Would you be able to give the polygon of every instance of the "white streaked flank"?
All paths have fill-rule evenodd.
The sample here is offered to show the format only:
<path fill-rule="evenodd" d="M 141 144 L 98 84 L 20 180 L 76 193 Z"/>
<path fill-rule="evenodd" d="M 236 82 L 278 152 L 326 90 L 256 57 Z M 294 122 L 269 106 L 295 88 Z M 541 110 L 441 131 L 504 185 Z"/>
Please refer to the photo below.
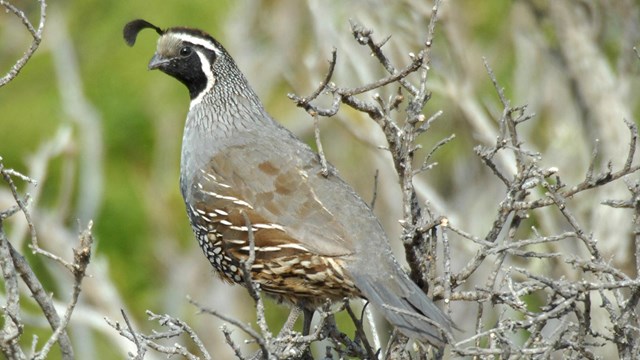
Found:
<path fill-rule="evenodd" d="M 253 209 L 253 208 L 250 204 L 245 201 L 241 200 L 233 200 L 233 203 L 238 205 L 248 207 L 249 209 Z"/>
<path fill-rule="evenodd" d="M 272 229 L 284 231 L 284 227 L 278 224 L 272 223 L 270 224 L 254 224 L 252 225 L 256 228 L 263 229 Z"/>
<path fill-rule="evenodd" d="M 221 187 L 226 188 L 231 188 L 231 186 L 217 181 L 217 178 L 212 174 L 208 172 L 203 169 L 200 169 L 201 172 L 206 179 L 207 180 L 210 182 L 212 182 Z"/>
<path fill-rule="evenodd" d="M 231 201 L 235 203 L 237 201 L 243 201 L 231 196 L 229 196 L 221 195 L 212 191 L 206 191 L 202 190 L 201 192 L 206 195 L 208 195 L 216 198 L 219 199 Z"/>
<path fill-rule="evenodd" d="M 246 226 L 236 226 L 232 225 L 228 227 L 232 230 L 241 231 L 247 232 L 248 231 L 248 227 Z M 257 229 L 253 228 L 252 227 L 252 231 L 254 231 Z"/>
<path fill-rule="evenodd" d="M 308 251 L 308 249 L 303 246 L 299 244 L 293 243 L 288 243 L 279 245 L 281 248 L 286 248 L 295 249 L 303 251 Z"/>
<path fill-rule="evenodd" d="M 229 239 L 224 241 L 227 243 L 239 245 L 242 245 L 246 243 L 246 241 L 241 239 Z"/>
<path fill-rule="evenodd" d="M 264 247 L 258 247 L 257 250 L 260 251 L 270 252 L 273 251 L 279 251 L 282 249 L 278 246 L 266 246 Z"/>

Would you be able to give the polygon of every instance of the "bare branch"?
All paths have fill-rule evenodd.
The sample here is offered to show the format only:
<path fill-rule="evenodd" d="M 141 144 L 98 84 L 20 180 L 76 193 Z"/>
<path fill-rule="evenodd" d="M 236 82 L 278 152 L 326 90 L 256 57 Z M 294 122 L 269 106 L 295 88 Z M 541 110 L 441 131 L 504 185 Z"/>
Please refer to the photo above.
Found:
<path fill-rule="evenodd" d="M 77 304 L 78 298 L 81 292 L 81 285 L 91 258 L 91 250 L 93 242 L 93 237 L 91 232 L 92 224 L 90 221 L 87 227 L 79 236 L 79 247 L 74 250 L 74 261 L 72 266 L 73 270 L 74 280 L 73 290 L 71 298 L 64 315 L 59 324 L 52 335 L 48 340 L 40 351 L 34 354 L 33 358 L 37 360 L 46 358 L 52 347 L 58 340 L 63 333 L 66 334 L 66 329 L 71 319 L 72 314 Z"/>
<path fill-rule="evenodd" d="M 5 235 L 3 227 L 2 220 L 0 220 L 0 265 L 2 269 L 5 291 L 7 295 L 6 304 L 1 308 L 4 315 L 4 324 L 0 332 L 0 349 L 8 358 L 23 359 L 27 358 L 17 342 L 23 331 L 23 327 L 20 314 L 19 293 L 17 278 L 16 273 L 10 252 L 11 246 Z"/>
<path fill-rule="evenodd" d="M 42 39 L 42 35 L 44 28 L 46 16 L 46 0 L 39 0 L 40 6 L 40 14 L 38 28 L 35 29 L 23 11 L 17 8 L 5 0 L 0 0 L 0 6 L 4 7 L 6 11 L 12 13 L 19 18 L 31 35 L 33 39 L 29 48 L 23 55 L 12 67 L 7 74 L 0 78 L 0 87 L 5 85 L 17 77 L 20 72 L 34 54 L 38 48 Z"/>

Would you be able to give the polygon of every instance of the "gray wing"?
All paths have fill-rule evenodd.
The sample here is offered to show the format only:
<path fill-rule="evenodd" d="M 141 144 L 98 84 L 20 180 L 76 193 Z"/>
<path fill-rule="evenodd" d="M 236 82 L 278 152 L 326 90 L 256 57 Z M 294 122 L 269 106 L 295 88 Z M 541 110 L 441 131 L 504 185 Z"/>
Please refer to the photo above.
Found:
<path fill-rule="evenodd" d="M 204 188 L 198 191 L 218 194 L 221 207 L 225 201 L 246 204 L 246 213 L 251 215 L 251 222 L 261 222 L 274 224 L 285 233 L 289 240 L 294 239 L 310 251 L 319 255 L 332 256 L 344 256 L 354 252 L 353 243 L 349 237 L 350 233 L 342 220 L 345 216 L 342 204 L 351 202 L 345 196 L 353 196 L 351 189 L 334 175 L 326 178 L 320 174 L 321 168 L 316 154 L 295 138 L 277 141 L 267 137 L 258 136 L 253 140 L 230 145 L 210 159 L 205 171 L 215 176 L 215 181 L 205 177 L 198 181 Z M 253 132 L 244 136 L 256 136 Z"/>

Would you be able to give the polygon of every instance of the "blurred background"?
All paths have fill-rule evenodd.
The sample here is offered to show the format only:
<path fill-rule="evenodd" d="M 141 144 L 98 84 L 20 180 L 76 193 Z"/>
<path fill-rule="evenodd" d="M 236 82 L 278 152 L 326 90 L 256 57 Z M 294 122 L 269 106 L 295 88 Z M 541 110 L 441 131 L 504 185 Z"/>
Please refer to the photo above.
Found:
<path fill-rule="evenodd" d="M 247 322 L 254 321 L 252 301 L 243 289 L 222 284 L 202 254 L 191 233 L 178 187 L 179 157 L 182 128 L 189 101 L 187 91 L 180 83 L 159 72 L 147 72 L 147 64 L 154 51 L 157 34 L 142 31 L 134 48 L 125 46 L 121 29 L 127 21 L 140 17 L 161 27 L 188 26 L 203 29 L 221 41 L 242 69 L 272 115 L 313 147 L 313 120 L 288 99 L 287 94 L 309 95 L 325 76 L 332 47 L 337 48 L 338 60 L 333 81 L 342 87 L 358 86 L 385 76 L 385 71 L 351 35 L 349 19 L 373 29 L 377 41 L 392 36 L 384 47 L 398 68 L 409 64 L 409 53 L 421 51 L 433 3 L 421 0 L 303 1 L 262 1 L 115 2 L 89 1 L 50 1 L 42 46 L 16 79 L 0 90 L 0 152 L 5 164 L 37 179 L 38 187 L 22 187 L 33 195 L 34 218 L 42 247 L 69 258 L 79 229 L 92 219 L 97 242 L 79 306 L 73 318 L 71 332 L 78 358 L 123 359 L 133 346 L 105 324 L 104 316 L 121 322 L 120 308 L 126 310 L 135 328 L 147 331 L 157 325 L 146 320 L 145 310 L 170 314 L 188 321 L 220 358 L 232 356 L 219 330 L 220 320 L 196 312 L 185 296 Z M 550 0 L 445 1 L 433 46 L 429 86 L 434 95 L 423 112 L 427 118 L 440 109 L 443 115 L 420 141 L 427 150 L 453 132 L 457 137 L 435 155 L 438 167 L 414 179 L 422 199 L 460 228 L 480 237 L 488 230 L 505 189 L 473 153 L 473 146 L 494 143 L 502 107 L 482 62 L 485 57 L 513 105 L 526 105 L 535 118 L 519 128 L 530 150 L 541 152 L 543 165 L 558 167 L 565 183 L 583 180 L 596 139 L 600 140 L 599 166 L 623 164 L 629 132 L 621 119 L 635 120 L 638 112 L 639 60 L 633 49 L 640 40 L 640 6 L 636 0 L 555 2 Z M 368 119 L 344 107 L 336 117 L 320 121 L 324 152 L 346 180 L 368 201 L 373 195 L 375 170 L 380 170 L 376 211 L 394 242 L 398 257 L 403 258 L 400 241 L 401 200 L 396 178 L 379 127 Z M 598 188 L 573 204 L 615 263 L 630 269 L 630 213 L 598 205 L 604 199 L 624 197 L 625 186 Z M 27 48 L 31 37 L 16 17 L 0 11 L 0 72 L 5 73 Z M 63 305 L 70 292 L 71 277 L 50 261 L 30 257 L 54 297 Z M 12 243 L 18 247 L 27 240 L 25 223 L 16 215 L 6 227 Z M 474 251 L 463 242 L 454 242 L 454 271 L 465 264 Z M 548 234 L 560 230 L 564 225 L 545 214 L 530 220 Z M 268 302 L 268 320 L 277 329 L 289 310 Z M 35 1 L 13 1 L 36 23 L 39 7 Z M 34 312 L 28 331 L 47 335 L 46 327 Z M 454 320 L 460 325 L 469 310 L 454 304 Z M 12 205 L 8 190 L 1 188 L 0 210 Z M 497 163 L 508 172 L 514 164 L 508 156 Z M 391 86 L 380 93 L 389 96 L 397 90 Z"/>

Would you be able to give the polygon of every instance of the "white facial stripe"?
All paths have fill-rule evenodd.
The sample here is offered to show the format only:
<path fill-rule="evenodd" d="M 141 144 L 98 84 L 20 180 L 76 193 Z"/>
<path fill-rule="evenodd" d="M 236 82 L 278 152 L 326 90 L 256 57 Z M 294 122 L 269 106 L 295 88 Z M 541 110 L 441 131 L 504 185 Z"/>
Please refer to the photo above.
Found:
<path fill-rule="evenodd" d="M 207 84 L 204 90 L 199 93 L 196 98 L 193 99 L 190 103 L 190 109 L 201 102 L 204 95 L 210 91 L 214 85 L 215 81 L 209 60 L 207 57 L 196 49 L 195 51 L 198 56 L 200 60 L 203 73 L 207 76 Z"/>
<path fill-rule="evenodd" d="M 216 47 L 209 41 L 189 34 L 181 33 L 174 33 L 176 34 L 171 34 L 182 41 L 187 42 L 204 47 L 205 48 L 215 52 L 217 55 L 221 55 L 220 50 Z"/>

